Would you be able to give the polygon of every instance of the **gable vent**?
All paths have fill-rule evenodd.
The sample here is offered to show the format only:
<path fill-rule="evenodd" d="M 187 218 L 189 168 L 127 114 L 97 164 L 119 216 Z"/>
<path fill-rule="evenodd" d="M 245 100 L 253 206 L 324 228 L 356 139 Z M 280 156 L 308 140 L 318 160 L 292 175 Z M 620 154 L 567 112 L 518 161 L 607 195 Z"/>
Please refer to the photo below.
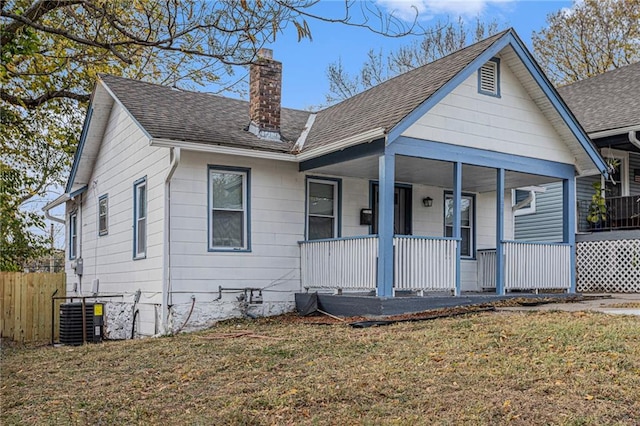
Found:
<path fill-rule="evenodd" d="M 499 94 L 498 89 L 498 63 L 493 61 L 489 61 L 480 68 L 479 73 L 479 90 L 481 93 L 488 94 L 496 96 Z"/>

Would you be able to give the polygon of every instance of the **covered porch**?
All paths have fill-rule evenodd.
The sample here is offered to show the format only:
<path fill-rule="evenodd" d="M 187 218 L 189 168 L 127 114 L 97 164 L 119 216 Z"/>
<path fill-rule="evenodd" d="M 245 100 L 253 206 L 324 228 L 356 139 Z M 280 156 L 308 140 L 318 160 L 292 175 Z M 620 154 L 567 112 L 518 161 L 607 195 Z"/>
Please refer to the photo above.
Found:
<path fill-rule="evenodd" d="M 574 170 L 572 165 L 405 137 L 401 137 L 390 145 L 377 141 L 343 150 L 339 156 L 331 155 L 300 164 L 300 170 L 320 178 L 325 177 L 341 181 L 343 203 L 340 208 L 342 233 L 333 238 L 309 239 L 300 242 L 301 284 L 305 292 L 354 293 L 385 298 L 410 295 L 435 297 L 467 294 L 488 291 L 500 296 L 515 291 L 543 292 L 561 290 L 568 293 L 575 293 L 575 260 L 574 249 L 575 209 Z M 559 180 L 563 181 L 563 240 L 555 242 L 513 241 L 513 190 Z M 368 198 L 351 194 L 368 182 Z M 360 215 L 360 226 L 352 226 L 347 217 Z M 369 226 L 365 214 L 370 211 L 372 218 Z M 397 188 L 409 188 L 404 196 Z M 409 212 L 402 209 L 403 202 L 408 206 Z"/>

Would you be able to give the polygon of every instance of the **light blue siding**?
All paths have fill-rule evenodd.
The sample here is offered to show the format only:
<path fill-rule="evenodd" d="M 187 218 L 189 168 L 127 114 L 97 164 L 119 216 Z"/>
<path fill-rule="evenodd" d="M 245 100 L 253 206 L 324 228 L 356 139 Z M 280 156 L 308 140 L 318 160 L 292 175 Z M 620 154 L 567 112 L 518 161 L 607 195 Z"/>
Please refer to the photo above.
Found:
<path fill-rule="evenodd" d="M 547 191 L 536 195 L 536 214 L 516 216 L 514 235 L 516 240 L 545 241 L 561 241 L 562 235 L 562 183 L 545 184 Z M 578 202 L 589 202 L 594 192 L 593 183 L 601 181 L 600 175 L 576 178 L 576 197 Z M 640 182 L 634 182 L 634 170 L 640 171 L 640 154 L 629 153 L 629 195 L 640 195 Z M 578 211 L 577 221 L 585 220 Z M 578 223 L 579 227 L 584 224 Z"/>
<path fill-rule="evenodd" d="M 547 191 L 543 193 L 536 194 L 536 213 L 527 215 L 515 216 L 515 240 L 561 242 L 563 238 L 562 203 L 562 182 L 558 182 L 546 185 Z"/>

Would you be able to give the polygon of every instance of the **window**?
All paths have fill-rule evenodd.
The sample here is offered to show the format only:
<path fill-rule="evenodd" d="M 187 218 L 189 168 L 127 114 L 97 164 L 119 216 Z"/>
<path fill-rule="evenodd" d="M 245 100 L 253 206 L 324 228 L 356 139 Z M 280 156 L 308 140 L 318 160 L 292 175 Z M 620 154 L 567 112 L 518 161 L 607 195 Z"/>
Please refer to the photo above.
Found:
<path fill-rule="evenodd" d="M 209 250 L 249 250 L 248 207 L 249 169 L 245 169 L 215 166 L 209 166 Z"/>
<path fill-rule="evenodd" d="M 474 257 L 475 231 L 475 227 L 474 223 L 475 217 L 475 197 L 472 195 L 462 195 L 461 200 L 461 256 L 470 258 Z M 445 237 L 452 237 L 453 233 L 453 194 L 449 193 L 445 193 Z"/>
<path fill-rule="evenodd" d="M 139 180 L 134 183 L 134 230 L 133 234 L 134 244 L 134 259 L 140 259 L 146 257 L 147 237 L 147 186 L 146 177 Z"/>
<path fill-rule="evenodd" d="M 340 181 L 336 180 L 309 178 L 307 181 L 307 219 L 306 227 L 307 231 L 307 239 L 311 240 L 331 238 L 336 238 L 340 236 L 339 215 L 339 191 Z"/>
<path fill-rule="evenodd" d="M 77 255 L 77 214 L 78 213 L 74 212 L 70 214 L 69 221 L 69 259 L 75 259 Z"/>
<path fill-rule="evenodd" d="M 106 194 L 99 197 L 98 204 L 98 225 L 99 235 L 103 236 L 108 234 L 108 195 Z"/>
<path fill-rule="evenodd" d="M 531 214 L 536 213 L 536 192 L 523 188 L 519 188 L 517 189 L 513 189 L 511 194 L 512 206 L 516 210 L 513 210 L 513 214 L 516 216 Z"/>
<path fill-rule="evenodd" d="M 629 189 L 629 156 L 628 152 L 618 150 L 609 148 L 604 148 L 601 152 L 602 156 L 613 169 L 609 179 L 605 179 L 603 175 L 601 178 L 601 184 L 605 191 L 605 197 L 608 198 L 627 196 L 630 194 Z"/>
<path fill-rule="evenodd" d="M 498 97 L 500 97 L 500 77 L 499 68 L 500 60 L 497 58 L 492 58 L 478 70 L 478 92 L 482 94 Z"/>

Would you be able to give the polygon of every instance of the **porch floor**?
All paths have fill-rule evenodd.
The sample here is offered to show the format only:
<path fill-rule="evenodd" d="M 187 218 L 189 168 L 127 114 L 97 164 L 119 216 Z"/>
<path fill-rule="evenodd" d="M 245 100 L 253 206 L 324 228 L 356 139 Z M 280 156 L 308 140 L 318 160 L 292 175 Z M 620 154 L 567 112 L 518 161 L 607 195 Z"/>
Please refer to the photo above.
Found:
<path fill-rule="evenodd" d="M 516 293 L 509 293 L 503 296 L 494 294 L 478 293 L 464 293 L 458 297 L 442 294 L 421 296 L 407 295 L 396 295 L 396 297 L 380 297 L 363 294 L 342 294 L 338 295 L 317 293 L 317 304 L 317 308 L 330 314 L 343 317 L 358 316 L 368 316 L 375 317 L 408 314 L 443 308 L 477 305 L 515 298 L 551 298 L 560 301 L 567 298 L 573 298 L 581 294 L 572 293 L 540 293 L 518 292 Z M 316 293 L 295 293 L 296 311 L 301 312 L 307 311 L 309 306 L 314 303 L 313 298 L 316 297 Z"/>

